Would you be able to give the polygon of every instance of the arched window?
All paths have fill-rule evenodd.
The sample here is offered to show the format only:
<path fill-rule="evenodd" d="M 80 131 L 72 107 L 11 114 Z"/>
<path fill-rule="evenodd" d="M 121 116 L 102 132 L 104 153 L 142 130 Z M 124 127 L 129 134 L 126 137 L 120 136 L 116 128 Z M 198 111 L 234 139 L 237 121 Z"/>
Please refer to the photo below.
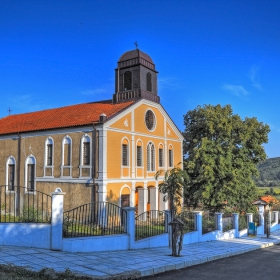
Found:
<path fill-rule="evenodd" d="M 155 153 L 154 144 L 151 142 L 150 141 L 147 147 L 147 171 L 155 171 Z"/>
<path fill-rule="evenodd" d="M 137 163 L 137 167 L 141 167 L 142 165 L 142 145 L 141 141 L 138 141 L 137 144 L 137 149 L 136 153 L 137 151 L 136 157 L 137 157 L 136 161 Z"/>
<path fill-rule="evenodd" d="M 132 75 L 131 71 L 126 71 L 124 74 L 124 88 L 125 92 L 127 90 L 131 90 L 132 88 Z"/>
<path fill-rule="evenodd" d="M 84 136 L 82 139 L 82 165 L 85 166 L 89 166 L 91 161 L 90 154 L 90 140 L 89 136 Z"/>
<path fill-rule="evenodd" d="M 6 166 L 7 170 L 6 177 L 6 189 L 9 191 L 14 191 L 15 181 L 15 160 L 13 156 L 10 156 L 7 161 L 7 165 Z"/>
<path fill-rule="evenodd" d="M 71 164 L 71 138 L 68 136 L 66 136 L 63 140 L 63 159 L 62 164 L 63 162 L 63 166 L 70 166 Z"/>
<path fill-rule="evenodd" d="M 62 141 L 62 157 L 61 172 L 61 176 L 64 177 L 71 177 L 72 175 L 72 141 L 71 137 L 67 135 L 67 136 L 64 137 Z"/>
<path fill-rule="evenodd" d="M 146 87 L 147 91 L 152 92 L 152 76 L 150 72 L 148 72 L 146 76 Z"/>
<path fill-rule="evenodd" d="M 89 135 L 85 134 L 81 139 L 80 158 L 80 177 L 91 177 L 92 171 L 91 164 L 92 166 L 91 145 L 91 139 Z"/>
<path fill-rule="evenodd" d="M 45 148 L 44 173 L 44 177 L 53 177 L 54 161 L 53 163 L 54 155 L 54 141 L 52 137 L 48 137 L 45 142 Z"/>
<path fill-rule="evenodd" d="M 45 152 L 46 150 L 45 155 L 46 155 L 45 158 L 45 165 L 48 166 L 52 166 L 53 164 L 53 140 L 50 136 L 46 141 Z"/>
<path fill-rule="evenodd" d="M 129 166 L 129 151 L 128 140 L 126 139 L 124 139 L 122 143 L 122 166 Z"/>
<path fill-rule="evenodd" d="M 163 167 L 164 166 L 163 155 L 164 154 L 163 151 L 163 146 L 161 143 L 159 146 L 158 157 L 159 155 L 159 167 Z"/>
<path fill-rule="evenodd" d="M 169 167 L 173 167 L 173 148 L 170 144 L 168 151 L 169 165 Z"/>
<path fill-rule="evenodd" d="M 26 159 L 25 168 L 25 187 L 27 192 L 34 192 L 35 190 L 35 185 L 36 167 L 36 161 L 34 156 L 32 155 L 31 155 Z"/>

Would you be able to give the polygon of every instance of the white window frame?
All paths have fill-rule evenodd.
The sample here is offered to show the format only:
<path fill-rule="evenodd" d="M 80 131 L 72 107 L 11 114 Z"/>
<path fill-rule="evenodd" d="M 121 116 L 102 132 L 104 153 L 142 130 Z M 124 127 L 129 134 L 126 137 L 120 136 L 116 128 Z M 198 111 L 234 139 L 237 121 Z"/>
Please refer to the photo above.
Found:
<path fill-rule="evenodd" d="M 131 173 L 130 158 L 130 142 L 128 138 L 127 137 L 123 137 L 121 141 L 121 150 L 120 148 L 121 154 L 121 178 L 129 178 Z M 123 147 L 124 141 L 127 141 L 127 165 L 123 165 Z M 129 174 L 128 176 L 124 176 L 124 169 L 128 169 L 128 174 Z"/>
<path fill-rule="evenodd" d="M 72 138 L 68 135 L 67 135 L 63 138 L 62 142 L 62 146 L 61 163 L 61 177 L 65 177 L 70 178 L 70 177 L 72 178 L 72 145 Z M 64 165 L 64 151 L 65 145 L 63 144 L 68 144 L 69 142 L 70 146 L 69 156 L 70 160 L 70 165 Z M 63 175 L 64 173 L 64 169 L 67 169 L 67 167 L 70 171 L 69 170 L 69 175 L 65 176 Z M 68 143 L 66 143 L 67 141 Z"/>
<path fill-rule="evenodd" d="M 130 166 L 130 145 L 129 140 L 125 137 L 124 137 L 121 142 L 121 166 L 125 168 L 129 168 Z M 123 165 L 123 145 L 124 140 L 127 140 L 127 165 Z"/>
<path fill-rule="evenodd" d="M 155 164 L 156 155 L 155 146 L 153 142 L 151 141 L 149 141 L 147 145 L 146 153 L 147 157 L 147 172 L 155 172 L 156 167 Z M 152 159 L 152 148 L 153 146 L 154 153 L 153 162 Z M 148 168 L 149 167 L 151 168 Z"/>
<path fill-rule="evenodd" d="M 44 177 L 54 178 L 53 177 L 55 176 L 53 175 L 54 169 L 54 141 L 52 137 L 48 137 L 45 142 L 45 152 L 44 169 Z M 52 144 L 52 165 L 48 165 L 47 163 L 48 157 L 48 144 Z M 51 169 L 51 175 L 49 176 L 46 175 L 46 169 Z"/>
<path fill-rule="evenodd" d="M 25 161 L 25 193 L 36 194 L 36 160 L 35 156 L 31 154 L 31 155 L 28 156 Z M 28 165 L 30 164 L 34 164 L 34 190 L 32 191 L 28 191 L 27 187 L 28 185 Z"/>
<path fill-rule="evenodd" d="M 165 167 L 164 152 L 164 145 L 163 143 L 159 143 L 158 148 L 158 166 L 159 168 L 163 168 Z M 160 166 L 160 151 L 159 153 L 160 147 L 162 147 L 162 166 Z"/>
<path fill-rule="evenodd" d="M 14 165 L 14 188 L 16 185 L 16 161 L 14 157 L 13 156 L 9 156 L 6 162 L 6 185 L 5 183 L 6 187 L 6 192 L 13 192 L 16 190 L 12 189 L 14 190 L 9 190 L 9 165 Z"/>
<path fill-rule="evenodd" d="M 136 163 L 136 167 L 139 168 L 143 168 L 144 164 L 142 163 L 144 163 L 143 150 L 143 142 L 140 140 L 139 139 L 136 143 L 136 161 L 135 159 Z M 140 142 L 141 144 L 141 165 L 138 165 L 137 157 L 138 153 L 137 149 L 138 147 L 138 143 Z"/>
<path fill-rule="evenodd" d="M 174 149 L 172 145 L 169 145 L 168 148 L 168 168 L 173 168 L 174 166 Z M 170 151 L 173 153 L 171 153 L 172 157 L 172 161 L 170 164 Z"/>
<path fill-rule="evenodd" d="M 92 141 L 91 137 L 87 134 L 86 134 L 82 136 L 80 146 L 80 167 L 79 165 L 80 173 L 80 178 L 91 178 L 92 176 Z M 89 165 L 84 165 L 84 143 L 89 143 Z M 89 176 L 82 176 L 83 174 L 83 170 L 89 169 Z"/>

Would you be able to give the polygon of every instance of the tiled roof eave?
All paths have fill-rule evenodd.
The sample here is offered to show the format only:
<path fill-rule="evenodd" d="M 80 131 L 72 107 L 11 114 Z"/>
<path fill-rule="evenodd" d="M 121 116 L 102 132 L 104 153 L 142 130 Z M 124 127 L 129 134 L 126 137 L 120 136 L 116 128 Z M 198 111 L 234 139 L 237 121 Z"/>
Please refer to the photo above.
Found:
<path fill-rule="evenodd" d="M 42 131 L 46 131 L 59 129 L 70 128 L 80 127 L 93 125 L 99 124 L 99 122 L 95 121 L 93 121 L 93 122 L 81 124 L 74 125 L 60 126 L 45 128 L 41 128 L 29 130 L 22 130 L 16 131 L 5 133 L 0 133 L 0 136 L 11 135 L 17 134 L 37 132 Z"/>

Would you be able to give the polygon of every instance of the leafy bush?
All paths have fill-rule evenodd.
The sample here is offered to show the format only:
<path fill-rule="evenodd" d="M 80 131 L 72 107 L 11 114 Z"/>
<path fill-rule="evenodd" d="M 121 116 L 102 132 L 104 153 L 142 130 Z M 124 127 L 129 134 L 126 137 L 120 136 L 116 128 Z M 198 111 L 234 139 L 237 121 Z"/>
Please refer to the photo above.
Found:
<path fill-rule="evenodd" d="M 20 218 L 20 222 L 38 222 L 36 223 L 45 222 L 50 222 L 50 217 L 48 217 L 45 215 L 44 215 L 42 211 L 34 208 L 35 207 L 24 207 L 23 210 L 23 212 Z"/>
<path fill-rule="evenodd" d="M 239 216 L 239 231 L 247 228 L 247 217 L 245 216 Z"/>
<path fill-rule="evenodd" d="M 215 218 L 213 215 L 212 217 L 210 216 L 207 217 L 203 216 L 202 219 L 202 230 L 203 234 L 206 233 L 216 230 L 216 225 Z"/>

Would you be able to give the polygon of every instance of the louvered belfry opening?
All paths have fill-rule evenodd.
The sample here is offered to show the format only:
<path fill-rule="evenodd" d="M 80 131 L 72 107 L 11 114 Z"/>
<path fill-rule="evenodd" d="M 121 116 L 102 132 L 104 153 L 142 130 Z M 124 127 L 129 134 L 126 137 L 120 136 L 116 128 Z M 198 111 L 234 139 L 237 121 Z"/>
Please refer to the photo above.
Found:
<path fill-rule="evenodd" d="M 146 84 L 147 90 L 147 91 L 152 92 L 152 76 L 150 72 L 149 73 L 148 72 L 146 76 L 146 80 L 147 86 Z"/>
<path fill-rule="evenodd" d="M 124 88 L 125 92 L 127 90 L 131 90 L 132 88 L 132 75 L 131 71 L 126 71 L 124 74 Z"/>

